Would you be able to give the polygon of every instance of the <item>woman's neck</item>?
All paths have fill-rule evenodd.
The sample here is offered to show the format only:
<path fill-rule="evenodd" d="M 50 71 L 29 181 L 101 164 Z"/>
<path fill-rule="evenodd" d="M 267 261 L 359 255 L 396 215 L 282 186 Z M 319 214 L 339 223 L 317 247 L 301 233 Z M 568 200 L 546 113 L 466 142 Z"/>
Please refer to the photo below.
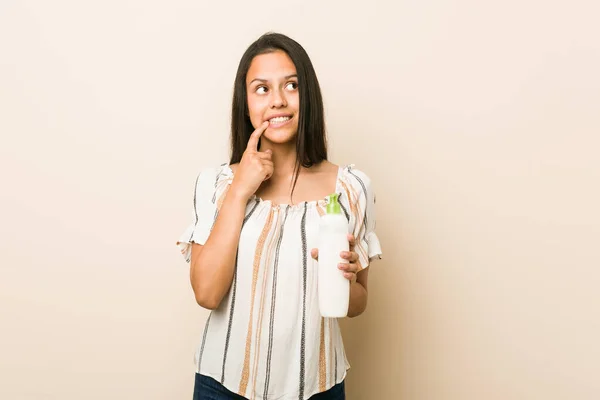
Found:
<path fill-rule="evenodd" d="M 296 167 L 296 161 L 297 159 L 295 142 L 291 145 L 285 144 L 275 144 L 264 140 L 259 151 L 263 152 L 269 149 L 272 151 L 272 159 L 274 166 L 274 172 L 270 179 L 273 183 L 280 182 L 289 182 L 293 175 Z"/>

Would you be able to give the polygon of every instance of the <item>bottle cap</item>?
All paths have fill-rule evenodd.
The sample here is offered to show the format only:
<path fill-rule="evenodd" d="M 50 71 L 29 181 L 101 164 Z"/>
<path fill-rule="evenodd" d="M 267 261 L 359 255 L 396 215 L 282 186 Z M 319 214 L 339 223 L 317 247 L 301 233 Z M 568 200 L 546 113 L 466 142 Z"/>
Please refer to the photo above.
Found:
<path fill-rule="evenodd" d="M 339 214 L 341 213 L 341 209 L 340 205 L 338 201 L 338 193 L 334 193 L 327 196 L 328 200 L 326 211 L 327 214 Z"/>

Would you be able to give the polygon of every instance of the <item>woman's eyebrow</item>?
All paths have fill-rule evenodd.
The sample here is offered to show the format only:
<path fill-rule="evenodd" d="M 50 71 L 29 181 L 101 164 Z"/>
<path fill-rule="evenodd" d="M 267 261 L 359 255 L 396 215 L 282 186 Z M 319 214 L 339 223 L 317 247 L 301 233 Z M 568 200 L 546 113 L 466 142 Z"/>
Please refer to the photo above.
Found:
<path fill-rule="evenodd" d="M 257 78 L 253 79 L 253 80 L 249 82 L 249 85 L 256 81 L 263 82 L 263 83 L 268 82 L 267 80 L 259 78 Z"/>
<path fill-rule="evenodd" d="M 263 82 L 264 83 L 269 82 L 267 81 L 269 80 L 260 78 L 256 78 L 249 82 L 249 85 L 253 83 L 255 81 Z M 291 78 L 297 78 L 297 74 L 290 74 L 292 75 L 288 75 L 283 78 L 285 80 L 287 80 Z"/>

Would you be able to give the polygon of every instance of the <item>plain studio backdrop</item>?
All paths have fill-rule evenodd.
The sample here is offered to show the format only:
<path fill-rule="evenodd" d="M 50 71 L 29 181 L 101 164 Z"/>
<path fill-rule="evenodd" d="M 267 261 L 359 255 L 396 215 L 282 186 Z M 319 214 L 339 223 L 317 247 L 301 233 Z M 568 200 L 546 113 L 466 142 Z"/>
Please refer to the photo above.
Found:
<path fill-rule="evenodd" d="M 0 2 L 0 173 L 2 178 L 0 288 L 0 398 L 8 400 L 191 399 L 194 374 L 193 354 L 201 336 L 207 311 L 196 305 L 189 281 L 189 270 L 174 243 L 191 220 L 194 181 L 199 169 L 228 161 L 231 90 L 237 65 L 246 47 L 263 33 L 278 30 L 303 44 L 317 71 L 325 101 L 331 161 L 339 165 L 353 163 L 371 176 L 377 196 L 377 228 L 385 258 L 371 266 L 368 309 L 364 315 L 341 323 L 351 368 L 347 382 L 348 400 L 595 400 L 600 398 L 600 138 L 600 8 L 595 1 L 500 1 L 449 0 L 385 2 L 307 1 L 214 2 L 185 0 L 159 1 L 5 1 Z"/>

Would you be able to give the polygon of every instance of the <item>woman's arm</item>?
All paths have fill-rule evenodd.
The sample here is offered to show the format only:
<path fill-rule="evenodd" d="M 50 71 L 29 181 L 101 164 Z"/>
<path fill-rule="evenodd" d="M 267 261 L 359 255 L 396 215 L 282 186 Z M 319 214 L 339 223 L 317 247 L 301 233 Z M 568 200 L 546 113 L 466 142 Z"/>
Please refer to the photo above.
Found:
<path fill-rule="evenodd" d="M 272 176 L 274 168 L 271 149 L 264 152 L 258 152 L 258 140 L 269 124 L 267 120 L 253 132 L 248 141 L 247 147 L 236 170 L 236 175 L 229 187 L 211 232 L 204 245 L 193 244 L 191 257 L 190 278 L 197 303 L 206 309 L 217 309 L 232 284 L 238 245 L 247 203 L 252 194 L 254 194 L 261 184 Z"/>
<path fill-rule="evenodd" d="M 238 244 L 247 202 L 246 196 L 240 195 L 231 187 L 225 197 L 212 230 L 204 246 L 193 242 L 190 267 L 190 279 L 197 303 L 201 306 L 208 309 L 216 309 L 228 291 L 232 283 Z"/>

